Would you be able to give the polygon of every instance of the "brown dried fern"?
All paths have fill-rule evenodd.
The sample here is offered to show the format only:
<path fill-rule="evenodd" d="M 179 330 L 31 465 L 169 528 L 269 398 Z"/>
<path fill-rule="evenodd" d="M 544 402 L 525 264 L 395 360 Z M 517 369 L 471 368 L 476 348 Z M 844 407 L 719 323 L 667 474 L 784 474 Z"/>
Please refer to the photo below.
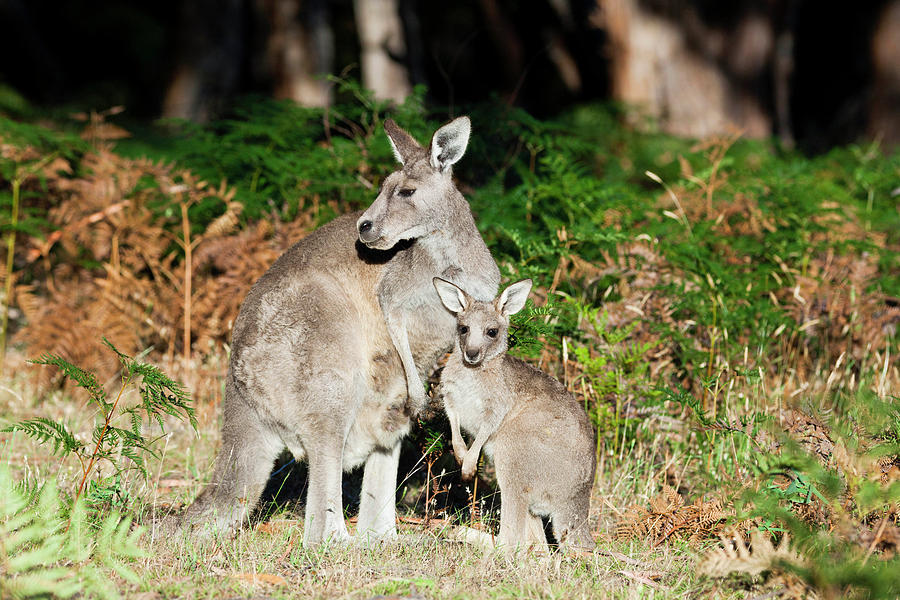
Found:
<path fill-rule="evenodd" d="M 742 535 L 727 537 L 721 536 L 722 545 L 706 553 L 703 557 L 699 566 L 700 573 L 712 577 L 725 577 L 734 573 L 742 573 L 752 575 L 759 575 L 767 571 L 779 570 L 784 564 L 803 565 L 803 558 L 794 550 L 790 548 L 790 537 L 786 533 L 776 547 L 772 540 L 771 535 L 767 532 L 757 530 L 750 533 L 749 546 Z"/>
<path fill-rule="evenodd" d="M 649 508 L 634 505 L 627 510 L 623 518 L 617 525 L 616 534 L 619 539 L 635 538 L 648 540 L 655 545 L 662 543 L 673 537 L 685 539 L 694 542 L 719 534 L 724 530 L 727 518 L 734 516 L 734 511 L 724 509 L 718 500 L 705 501 L 698 499 L 691 504 L 687 504 L 674 488 L 664 484 L 661 494 L 650 499 Z"/>
<path fill-rule="evenodd" d="M 789 565 L 802 566 L 806 563 L 802 556 L 791 547 L 789 535 L 785 534 L 776 546 L 767 532 L 757 530 L 750 533 L 749 546 L 741 534 L 720 537 L 722 545 L 707 552 L 701 559 L 697 569 L 701 574 L 714 578 L 722 578 L 737 574 L 764 577 L 765 588 L 772 590 L 762 597 L 786 599 L 816 599 L 820 596 L 796 575 L 785 568 Z"/>
<path fill-rule="evenodd" d="M 83 156 L 77 176 L 45 172 L 48 192 L 55 206 L 47 212 L 50 221 L 58 228 L 44 240 L 30 239 L 26 258 L 41 283 L 20 291 L 19 302 L 28 323 L 15 338 L 27 345 L 27 354 L 55 353 L 109 378 L 118 367 L 115 361 L 104 361 L 99 339 L 104 335 L 129 355 L 152 347 L 155 361 L 168 359 L 195 346 L 201 351 L 200 360 L 221 351 L 244 295 L 281 252 L 313 228 L 310 216 L 304 214 L 292 224 L 262 225 L 235 233 L 242 207 L 224 182 L 213 187 L 175 166 L 145 159 L 127 159 L 113 152 L 108 140 L 120 137 L 120 132 L 101 127 L 103 115 L 85 116 L 94 148 Z M 225 204 L 225 211 L 200 234 L 191 231 L 186 208 L 213 197 Z M 162 204 L 181 205 L 181 214 L 170 215 L 152 207 Z M 49 378 L 39 374 L 39 383 L 50 384 Z M 172 252 L 179 244 L 185 253 Z"/>

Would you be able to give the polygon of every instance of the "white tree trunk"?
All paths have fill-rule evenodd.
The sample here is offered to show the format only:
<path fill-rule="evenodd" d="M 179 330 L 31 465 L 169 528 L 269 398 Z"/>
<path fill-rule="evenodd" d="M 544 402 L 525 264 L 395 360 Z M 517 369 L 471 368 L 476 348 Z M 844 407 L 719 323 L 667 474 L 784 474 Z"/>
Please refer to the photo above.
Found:
<path fill-rule="evenodd" d="M 878 25 L 872 40 L 872 48 L 874 79 L 870 105 L 869 136 L 882 141 L 889 147 L 900 145 L 900 0 L 893 0 L 884 10 L 880 16 Z"/>
<path fill-rule="evenodd" d="M 408 96 L 411 90 L 407 68 L 400 62 L 406 54 L 405 40 L 398 10 L 398 0 L 354 0 L 354 7 L 361 48 L 361 61 L 363 85 L 374 92 L 376 98 L 401 102 Z"/>
<path fill-rule="evenodd" d="M 174 75 L 166 91 L 163 103 L 162 117 L 169 119 L 177 119 L 206 121 L 209 115 L 205 107 L 200 106 L 202 83 L 197 69 L 190 65 L 181 64 L 176 67 Z"/>
<path fill-rule="evenodd" d="M 635 0 L 598 0 L 600 25 L 609 35 L 613 96 L 618 100 L 641 107 L 650 115 L 657 118 L 666 131 L 680 135 L 704 137 L 739 127 L 750 137 L 759 137 L 771 134 L 771 122 L 757 99 L 737 88 L 726 75 L 724 68 L 740 76 L 752 76 L 762 70 L 771 57 L 774 37 L 770 25 L 761 19 L 748 19 L 734 32 L 708 30 L 699 22 L 682 23 L 652 12 Z"/>
<path fill-rule="evenodd" d="M 321 23 L 317 26 L 326 30 L 322 32 L 312 31 L 300 17 L 300 0 L 266 0 L 264 4 L 271 26 L 267 50 L 267 58 L 274 74 L 275 84 L 274 95 L 279 98 L 289 98 L 305 106 L 326 106 L 330 104 L 330 84 L 322 78 L 330 69 L 331 50 L 328 43 L 333 45 L 327 25 Z M 325 36 L 325 40 L 317 40 L 316 35 Z"/>

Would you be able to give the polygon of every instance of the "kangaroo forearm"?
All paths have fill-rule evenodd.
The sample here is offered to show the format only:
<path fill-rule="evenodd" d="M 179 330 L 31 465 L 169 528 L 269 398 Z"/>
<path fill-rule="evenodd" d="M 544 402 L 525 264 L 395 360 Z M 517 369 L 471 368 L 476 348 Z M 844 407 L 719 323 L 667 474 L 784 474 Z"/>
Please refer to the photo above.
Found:
<path fill-rule="evenodd" d="M 424 387 L 419 375 L 414 361 L 409 343 L 407 330 L 405 320 L 401 318 L 392 317 L 389 313 L 384 313 L 385 319 L 389 334 L 394 346 L 397 351 L 405 373 L 409 395 L 413 397 L 424 395 Z"/>
<path fill-rule="evenodd" d="M 467 452 L 474 453 L 475 461 L 480 454 L 484 445 L 495 431 L 495 429 L 481 425 L 475 439 Z"/>

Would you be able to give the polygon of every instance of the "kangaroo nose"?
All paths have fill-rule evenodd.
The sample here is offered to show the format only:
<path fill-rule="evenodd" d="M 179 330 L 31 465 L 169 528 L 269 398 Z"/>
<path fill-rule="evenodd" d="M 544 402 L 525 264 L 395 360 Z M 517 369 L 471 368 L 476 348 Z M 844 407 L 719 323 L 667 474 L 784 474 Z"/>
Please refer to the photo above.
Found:
<path fill-rule="evenodd" d="M 480 352 L 476 348 L 475 350 L 471 349 L 467 349 L 465 352 L 466 356 L 469 361 L 475 361 L 478 357 Z"/>
<path fill-rule="evenodd" d="M 360 234 L 366 233 L 371 230 L 373 224 L 371 220 L 365 220 L 358 225 L 358 230 Z"/>

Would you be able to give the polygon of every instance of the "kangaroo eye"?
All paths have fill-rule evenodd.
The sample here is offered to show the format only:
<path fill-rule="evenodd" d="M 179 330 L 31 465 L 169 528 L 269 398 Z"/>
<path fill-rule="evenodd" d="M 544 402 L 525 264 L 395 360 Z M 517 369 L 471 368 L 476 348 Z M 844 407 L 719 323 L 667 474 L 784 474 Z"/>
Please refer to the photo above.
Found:
<path fill-rule="evenodd" d="M 401 197 L 408 198 L 412 196 L 414 194 L 416 190 L 410 188 L 406 188 L 404 189 L 399 190 L 398 195 Z"/>
<path fill-rule="evenodd" d="M 467 326 L 461 325 L 458 328 L 458 333 L 462 335 L 464 335 L 468 333 L 469 329 Z"/>
<path fill-rule="evenodd" d="M 488 328 L 486 332 L 489 337 L 494 338 L 498 335 L 498 329 L 496 328 Z"/>

